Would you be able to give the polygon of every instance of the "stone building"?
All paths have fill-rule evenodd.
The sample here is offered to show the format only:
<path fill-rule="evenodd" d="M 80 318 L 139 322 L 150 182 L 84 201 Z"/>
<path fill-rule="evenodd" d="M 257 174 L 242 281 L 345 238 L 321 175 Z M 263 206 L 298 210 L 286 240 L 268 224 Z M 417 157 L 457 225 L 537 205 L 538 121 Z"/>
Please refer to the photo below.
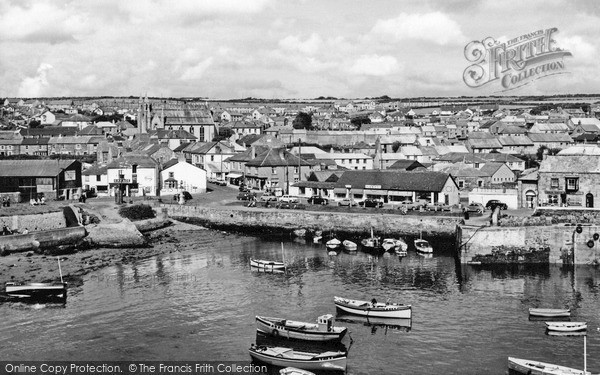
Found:
<path fill-rule="evenodd" d="M 600 148 L 595 145 L 579 145 L 562 150 L 556 155 L 547 155 L 540 165 L 538 182 L 539 198 L 539 205 L 544 206 L 548 205 L 555 206 L 579 206 L 592 208 L 600 206 Z"/>

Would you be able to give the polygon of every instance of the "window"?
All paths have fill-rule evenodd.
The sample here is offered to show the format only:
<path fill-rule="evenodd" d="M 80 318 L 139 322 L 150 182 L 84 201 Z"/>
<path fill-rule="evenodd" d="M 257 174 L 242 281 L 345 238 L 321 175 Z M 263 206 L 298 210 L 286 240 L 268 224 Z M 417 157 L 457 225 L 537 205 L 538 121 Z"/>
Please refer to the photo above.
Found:
<path fill-rule="evenodd" d="M 458 183 L 458 187 L 460 188 L 464 188 L 464 182 L 463 180 L 459 180 Z"/>
<path fill-rule="evenodd" d="M 135 174 L 137 173 L 137 165 L 133 164 L 135 165 L 132 165 L 132 173 Z"/>
<path fill-rule="evenodd" d="M 558 204 L 558 195 L 554 194 L 555 195 L 548 195 L 548 204 L 554 205 Z"/>
<path fill-rule="evenodd" d="M 578 189 L 578 178 L 566 178 L 566 190 L 571 191 L 577 191 Z"/>
<path fill-rule="evenodd" d="M 169 178 L 174 178 L 174 172 L 169 172 L 168 174 Z"/>
<path fill-rule="evenodd" d="M 559 188 L 559 179 L 557 178 L 551 178 L 551 188 Z"/>
<path fill-rule="evenodd" d="M 99 182 L 101 181 L 101 175 L 96 175 L 96 181 Z"/>
<path fill-rule="evenodd" d="M 276 168 L 274 167 L 272 167 L 272 174 L 276 174 L 277 172 Z"/>

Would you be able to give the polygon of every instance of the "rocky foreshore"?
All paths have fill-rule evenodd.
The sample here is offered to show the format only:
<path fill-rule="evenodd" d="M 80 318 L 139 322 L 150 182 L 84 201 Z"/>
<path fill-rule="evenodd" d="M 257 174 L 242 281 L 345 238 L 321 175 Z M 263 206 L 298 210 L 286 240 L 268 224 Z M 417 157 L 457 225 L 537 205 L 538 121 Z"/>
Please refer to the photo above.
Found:
<path fill-rule="evenodd" d="M 47 282 L 59 280 L 58 257 L 61 261 L 61 268 L 64 280 L 72 286 L 82 285 L 83 275 L 101 268 L 121 263 L 128 263 L 158 255 L 180 251 L 179 242 L 173 234 L 183 230 L 187 231 L 194 230 L 205 230 L 204 228 L 183 223 L 176 222 L 172 225 L 153 231 L 145 236 L 144 247 L 103 247 L 74 250 L 66 254 L 56 256 L 51 254 L 37 253 L 33 251 L 14 253 L 0 257 L 0 284 L 11 281 L 24 282 Z M 112 238 L 117 238 L 113 232 Z"/>

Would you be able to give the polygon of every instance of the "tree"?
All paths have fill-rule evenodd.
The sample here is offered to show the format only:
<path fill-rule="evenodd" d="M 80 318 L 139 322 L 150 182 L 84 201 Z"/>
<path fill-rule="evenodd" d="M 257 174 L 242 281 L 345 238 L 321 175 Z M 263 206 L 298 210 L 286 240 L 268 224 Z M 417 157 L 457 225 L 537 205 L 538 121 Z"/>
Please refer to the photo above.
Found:
<path fill-rule="evenodd" d="M 399 149 L 400 147 L 400 143 L 399 141 L 395 141 L 392 145 L 392 150 L 395 154 Z"/>
<path fill-rule="evenodd" d="M 303 129 L 310 130 L 313 128 L 312 123 L 312 117 L 309 113 L 299 112 L 295 119 L 293 121 L 292 125 L 294 129 Z"/>
<path fill-rule="evenodd" d="M 217 136 L 216 134 L 212 140 L 213 142 L 217 142 L 223 140 L 229 139 L 233 134 L 233 130 L 231 128 L 227 127 L 222 127 L 218 129 L 220 130 L 219 131 Z"/>
<path fill-rule="evenodd" d="M 29 128 L 38 128 L 42 127 L 41 124 L 42 123 L 38 120 L 31 120 L 29 123 Z"/>
<path fill-rule="evenodd" d="M 363 124 L 370 124 L 371 122 L 371 120 L 366 116 L 358 116 L 360 117 L 355 117 L 351 119 L 351 123 L 358 128 Z"/>

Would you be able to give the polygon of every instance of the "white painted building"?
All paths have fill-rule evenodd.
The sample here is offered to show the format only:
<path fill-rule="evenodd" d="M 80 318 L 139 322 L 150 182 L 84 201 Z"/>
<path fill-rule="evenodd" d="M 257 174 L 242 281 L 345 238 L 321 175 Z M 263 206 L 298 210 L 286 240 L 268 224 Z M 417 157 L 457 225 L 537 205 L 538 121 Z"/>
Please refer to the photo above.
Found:
<path fill-rule="evenodd" d="M 153 158 L 142 154 L 130 153 L 132 154 L 126 154 L 112 161 L 107 167 L 107 177 L 111 196 L 114 196 L 120 189 L 125 196 L 142 196 L 146 195 L 155 196 L 159 193 L 158 189 L 159 165 Z"/>
<path fill-rule="evenodd" d="M 204 170 L 184 161 L 176 159 L 172 159 L 163 165 L 163 169 L 160 173 L 161 188 L 160 193 L 161 196 L 167 196 L 186 191 L 192 194 L 205 193 L 207 189 L 207 171 Z"/>

